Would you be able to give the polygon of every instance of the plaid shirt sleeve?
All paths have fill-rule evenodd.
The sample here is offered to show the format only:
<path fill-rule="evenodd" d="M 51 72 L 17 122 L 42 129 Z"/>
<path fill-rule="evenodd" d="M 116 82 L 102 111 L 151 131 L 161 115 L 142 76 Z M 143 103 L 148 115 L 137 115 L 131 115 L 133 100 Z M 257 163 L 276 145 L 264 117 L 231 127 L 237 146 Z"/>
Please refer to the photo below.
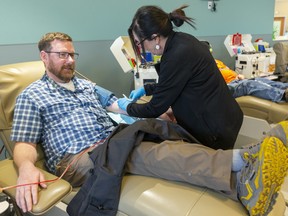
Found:
<path fill-rule="evenodd" d="M 17 100 L 14 112 L 13 125 L 11 137 L 12 142 L 13 141 L 20 142 L 24 142 L 39 143 L 41 135 L 42 127 L 43 129 L 40 116 L 40 112 L 37 106 L 31 102 L 31 101 L 27 95 L 23 94 L 21 94 L 17 99 Z"/>

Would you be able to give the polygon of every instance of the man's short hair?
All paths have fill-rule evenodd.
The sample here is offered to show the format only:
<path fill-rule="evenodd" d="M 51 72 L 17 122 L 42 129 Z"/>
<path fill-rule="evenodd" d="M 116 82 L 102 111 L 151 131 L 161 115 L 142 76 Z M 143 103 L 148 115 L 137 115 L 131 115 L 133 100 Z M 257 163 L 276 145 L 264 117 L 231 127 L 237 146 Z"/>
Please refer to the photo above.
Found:
<path fill-rule="evenodd" d="M 38 43 L 38 48 L 41 53 L 42 50 L 49 51 L 52 49 L 51 44 L 51 42 L 55 40 L 66 41 L 71 41 L 72 43 L 72 38 L 68 35 L 64 33 L 58 32 L 49 32 L 51 33 L 46 33 L 40 40 Z"/>

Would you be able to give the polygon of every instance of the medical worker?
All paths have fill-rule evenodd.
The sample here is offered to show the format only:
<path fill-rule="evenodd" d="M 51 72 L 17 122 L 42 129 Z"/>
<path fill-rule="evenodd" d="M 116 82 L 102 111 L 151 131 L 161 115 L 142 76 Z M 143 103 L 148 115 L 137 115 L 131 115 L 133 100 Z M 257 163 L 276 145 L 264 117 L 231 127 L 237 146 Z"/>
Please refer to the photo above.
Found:
<path fill-rule="evenodd" d="M 193 36 L 186 33 L 175 31 L 173 27 L 180 27 L 184 22 L 195 28 L 193 19 L 186 16 L 183 10 L 188 6 L 183 6 L 170 13 L 164 12 L 161 8 L 154 6 L 144 6 L 139 8 L 134 17 L 128 31 L 134 51 L 141 58 L 140 53 L 148 51 L 155 55 L 162 55 L 160 63 L 155 65 L 159 78 L 157 84 L 148 84 L 131 92 L 130 97 L 132 101 L 125 98 L 118 99 L 118 104 L 121 109 L 126 110 L 129 115 L 137 117 L 148 118 L 152 118 L 157 117 L 164 113 L 171 107 L 177 123 L 183 127 L 195 137 L 203 144 L 215 149 L 229 149 L 233 148 L 238 133 L 242 124 L 243 114 L 239 106 L 229 91 L 227 86 L 218 69 L 214 59 L 206 46 Z M 152 99 L 148 102 L 144 104 L 138 104 L 134 102 L 143 95 L 153 95 Z"/>

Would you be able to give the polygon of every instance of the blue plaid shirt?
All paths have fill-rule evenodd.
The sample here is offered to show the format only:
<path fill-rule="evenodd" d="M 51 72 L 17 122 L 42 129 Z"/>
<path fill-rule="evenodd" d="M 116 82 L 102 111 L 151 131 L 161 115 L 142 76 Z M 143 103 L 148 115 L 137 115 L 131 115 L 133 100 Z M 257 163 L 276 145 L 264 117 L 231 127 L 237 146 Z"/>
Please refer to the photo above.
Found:
<path fill-rule="evenodd" d="M 63 157 L 67 153 L 75 154 L 92 145 L 96 142 L 105 139 L 112 132 L 114 128 L 113 124 L 106 111 L 105 108 L 118 99 L 110 92 L 86 80 L 75 78 L 72 80 L 75 87 L 75 91 L 71 91 L 65 88 L 60 86 L 52 80 L 45 74 L 41 79 L 33 83 L 29 86 L 19 95 L 17 99 L 14 113 L 13 126 L 11 137 L 12 141 L 21 142 L 41 143 L 44 149 L 46 160 L 46 164 L 50 171 L 55 172 L 55 166 Z"/>

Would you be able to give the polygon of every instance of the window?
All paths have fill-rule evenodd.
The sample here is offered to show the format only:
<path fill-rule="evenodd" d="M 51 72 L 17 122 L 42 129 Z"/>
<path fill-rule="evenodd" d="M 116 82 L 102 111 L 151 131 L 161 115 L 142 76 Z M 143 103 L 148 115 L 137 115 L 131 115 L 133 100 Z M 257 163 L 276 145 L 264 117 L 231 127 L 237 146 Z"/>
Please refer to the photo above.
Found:
<path fill-rule="evenodd" d="M 288 0 L 275 0 L 274 20 L 273 27 L 273 40 L 288 40 Z"/>

